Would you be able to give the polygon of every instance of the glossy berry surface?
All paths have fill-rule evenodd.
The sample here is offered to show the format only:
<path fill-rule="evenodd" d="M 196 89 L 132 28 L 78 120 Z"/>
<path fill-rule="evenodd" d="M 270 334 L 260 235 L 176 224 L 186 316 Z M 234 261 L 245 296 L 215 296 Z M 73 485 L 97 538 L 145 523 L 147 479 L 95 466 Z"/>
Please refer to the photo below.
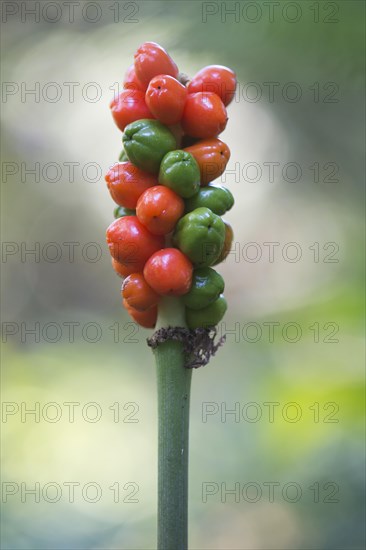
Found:
<path fill-rule="evenodd" d="M 154 42 L 146 42 L 140 46 L 136 52 L 134 58 L 134 66 L 136 75 L 139 81 L 144 85 L 148 85 L 152 78 L 158 75 L 169 75 L 175 78 L 178 76 L 178 67 L 166 51 L 161 46 Z"/>
<path fill-rule="evenodd" d="M 131 163 L 127 161 L 122 163 L 116 163 L 108 172 L 105 177 L 106 183 L 112 198 L 118 205 L 130 209 L 135 209 L 139 198 L 145 190 L 157 184 L 158 182 L 157 178 L 154 176 L 141 170 Z"/>
<path fill-rule="evenodd" d="M 116 220 L 108 227 L 106 236 L 109 249 L 111 256 L 116 260 L 126 265 L 139 267 L 144 264 L 153 253 L 161 249 L 164 245 L 164 237 L 151 234 L 139 221 L 135 216 L 125 216 Z"/>
<path fill-rule="evenodd" d="M 215 138 L 198 141 L 197 143 L 185 148 L 185 150 L 193 155 L 198 164 L 200 171 L 200 176 L 201 186 L 204 186 L 217 178 L 223 173 L 230 158 L 230 151 L 227 145 L 219 139 Z"/>
<path fill-rule="evenodd" d="M 181 120 L 183 113 L 188 90 L 176 79 L 168 75 L 160 75 L 155 77 L 150 82 L 145 97 L 146 103 L 152 114 L 161 122 L 168 125 L 172 125 L 177 123 Z"/>
<path fill-rule="evenodd" d="M 121 291 L 123 299 L 126 301 L 129 306 L 139 311 L 144 311 L 158 304 L 160 297 L 147 283 L 142 273 L 133 273 L 124 280 Z"/>
<path fill-rule="evenodd" d="M 203 92 L 212 92 L 219 96 L 225 106 L 227 106 L 232 100 L 235 93 L 237 82 L 235 72 L 227 67 L 220 65 L 211 65 L 203 68 L 193 77 L 188 86 L 188 93 Z"/>
<path fill-rule="evenodd" d="M 123 305 L 132 319 L 139 325 L 143 327 L 148 329 L 150 328 L 154 328 L 156 324 L 158 312 L 158 308 L 156 306 L 144 311 L 140 311 L 130 306 L 126 300 L 123 300 Z"/>
<path fill-rule="evenodd" d="M 112 100 L 110 106 L 113 118 L 116 124 L 121 131 L 123 131 L 127 125 L 141 119 L 153 119 L 154 117 L 146 105 L 144 92 L 134 89 L 125 89 L 116 98 Z"/>
<path fill-rule="evenodd" d="M 214 181 L 223 174 L 230 158 L 230 148 L 218 137 L 226 128 L 228 117 L 226 108 L 234 98 L 237 83 L 235 71 L 222 65 L 210 65 L 202 68 L 191 78 L 178 71 L 177 64 L 161 45 L 148 41 L 139 46 L 122 80 L 124 89 L 109 103 L 113 119 L 121 133 L 123 147 L 117 162 L 108 169 L 105 178 L 110 195 L 116 205 L 113 215 L 115 219 L 107 229 L 106 238 L 114 271 L 123 281 L 121 291 L 123 304 L 132 320 L 145 328 L 154 328 L 160 314 L 159 326 L 164 327 L 170 303 L 185 313 L 185 321 L 179 313 L 180 322 L 193 330 L 205 327 L 213 327 L 222 319 L 227 307 L 223 293 L 225 284 L 221 275 L 210 267 L 224 261 L 232 249 L 233 233 L 230 224 L 220 218 L 234 206 L 234 197 L 230 191 Z M 176 298 L 162 299 L 166 296 Z"/>
<path fill-rule="evenodd" d="M 181 252 L 174 248 L 165 248 L 152 255 L 146 263 L 144 269 L 144 276 L 149 285 L 159 294 L 163 295 L 178 296 L 182 295 L 188 292 L 190 288 L 192 280 L 193 266 L 189 259 Z"/>
<path fill-rule="evenodd" d="M 141 83 L 137 77 L 135 71 L 134 64 L 133 64 L 127 69 L 123 83 L 123 88 L 126 89 L 132 89 L 139 90 L 143 92 L 147 92 L 146 91 L 147 86 Z"/>
<path fill-rule="evenodd" d="M 182 198 L 173 191 L 165 186 L 160 185 L 147 189 L 140 197 L 137 204 L 136 213 L 139 220 L 151 233 L 158 235 L 163 235 L 172 232 L 177 222 L 184 212 L 184 202 Z"/>
<path fill-rule="evenodd" d="M 225 129 L 228 119 L 226 109 L 219 96 L 211 92 L 196 92 L 198 93 L 188 94 L 182 119 L 182 127 L 185 133 L 193 137 L 200 138 L 212 138 L 217 136 Z"/>

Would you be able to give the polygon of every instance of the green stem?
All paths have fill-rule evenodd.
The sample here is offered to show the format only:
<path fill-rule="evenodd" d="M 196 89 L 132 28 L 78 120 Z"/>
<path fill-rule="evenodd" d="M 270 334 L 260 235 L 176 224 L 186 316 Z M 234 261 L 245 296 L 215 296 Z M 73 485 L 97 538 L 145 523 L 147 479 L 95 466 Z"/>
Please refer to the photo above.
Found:
<path fill-rule="evenodd" d="M 156 360 L 157 372 L 158 406 L 158 550 L 186 550 L 188 535 L 187 521 L 188 505 L 188 445 L 190 389 L 192 370 L 184 368 L 184 357 L 182 343 L 177 341 L 169 340 L 157 346 L 154 352 Z M 184 317 L 184 309 L 178 298 L 164 298 L 159 305 L 159 315 L 157 328 L 171 326 L 185 326 Z"/>

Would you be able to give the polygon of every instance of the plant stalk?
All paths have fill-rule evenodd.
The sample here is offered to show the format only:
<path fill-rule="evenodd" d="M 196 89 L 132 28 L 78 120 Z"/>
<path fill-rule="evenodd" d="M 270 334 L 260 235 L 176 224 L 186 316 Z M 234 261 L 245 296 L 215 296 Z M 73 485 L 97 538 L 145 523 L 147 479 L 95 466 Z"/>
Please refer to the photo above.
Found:
<path fill-rule="evenodd" d="M 158 345 L 154 352 L 156 360 L 157 374 L 158 404 L 158 542 L 157 546 L 158 550 L 187 550 L 188 538 L 188 527 L 187 523 L 188 509 L 188 448 L 190 391 L 192 370 L 184 367 L 184 356 L 182 343 L 174 340 L 169 340 Z M 178 298 L 165 297 L 159 305 L 159 314 L 157 328 L 172 326 L 185 326 L 184 313 L 184 308 Z"/>

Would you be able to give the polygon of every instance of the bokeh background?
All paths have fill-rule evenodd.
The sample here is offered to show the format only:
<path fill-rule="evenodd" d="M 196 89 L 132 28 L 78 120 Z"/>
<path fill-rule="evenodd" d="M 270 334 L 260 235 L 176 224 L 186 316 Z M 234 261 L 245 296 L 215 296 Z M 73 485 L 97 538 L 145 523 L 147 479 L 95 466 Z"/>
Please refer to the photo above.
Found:
<path fill-rule="evenodd" d="M 363 223 L 364 81 L 364 37 L 365 5 L 362 1 L 310 2 L 208 2 L 193 1 L 77 2 L 72 18 L 65 2 L 2 2 L 2 170 L 2 270 L 2 429 L 3 549 L 154 549 L 156 528 L 156 396 L 153 357 L 144 342 L 149 333 L 133 326 L 120 306 L 120 281 L 113 273 L 104 241 L 105 229 L 113 219 L 113 206 L 102 176 L 119 155 L 121 140 L 107 107 L 138 45 L 150 39 L 166 47 L 181 69 L 192 75 L 205 64 L 225 64 L 237 71 L 240 91 L 229 109 L 229 124 L 222 137 L 232 152 L 225 183 L 235 194 L 236 206 L 227 216 L 236 233 L 236 249 L 220 269 L 226 281 L 229 309 L 222 330 L 229 330 L 227 342 L 208 367 L 194 371 L 191 414 L 190 511 L 190 549 L 356 549 L 364 547 L 364 392 L 363 381 L 364 227 Z M 273 258 L 266 243 L 276 243 Z M 276 163 L 272 178 L 267 163 Z M 74 499 L 70 498 L 70 483 L 74 483 Z M 39 10 L 39 18 L 25 10 Z"/>

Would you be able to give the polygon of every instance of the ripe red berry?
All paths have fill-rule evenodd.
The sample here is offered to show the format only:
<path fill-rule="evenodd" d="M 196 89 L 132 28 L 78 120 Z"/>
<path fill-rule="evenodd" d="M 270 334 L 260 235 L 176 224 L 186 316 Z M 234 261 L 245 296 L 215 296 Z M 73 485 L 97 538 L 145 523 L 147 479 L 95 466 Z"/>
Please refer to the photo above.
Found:
<path fill-rule="evenodd" d="M 237 82 L 235 73 L 230 68 L 219 65 L 210 65 L 200 70 L 192 79 L 188 86 L 188 92 L 189 94 L 197 92 L 212 92 L 219 96 L 226 107 L 231 102 L 234 96 Z"/>
<path fill-rule="evenodd" d="M 176 79 L 168 75 L 161 75 L 154 77 L 150 82 L 145 97 L 146 103 L 152 114 L 162 123 L 168 125 L 172 125 L 177 123 L 181 120 L 187 95 L 187 89 Z"/>
<path fill-rule="evenodd" d="M 121 291 L 122 296 L 129 306 L 139 311 L 144 311 L 158 304 L 160 297 L 147 283 L 142 273 L 133 273 L 124 280 Z"/>
<path fill-rule="evenodd" d="M 112 263 L 112 266 L 117 275 L 118 275 L 122 278 L 124 278 L 136 272 L 141 272 L 143 271 L 144 263 L 140 264 L 140 265 L 135 263 L 133 264 L 124 264 L 120 262 L 119 262 L 112 257 L 111 259 Z"/>
<path fill-rule="evenodd" d="M 121 131 L 123 131 L 127 125 L 137 120 L 144 119 L 152 119 L 154 118 L 147 106 L 145 102 L 145 96 L 144 92 L 136 89 L 124 89 L 117 97 L 113 99 L 110 105 L 112 115 L 116 124 Z"/>
<path fill-rule="evenodd" d="M 184 110 L 181 124 L 185 133 L 193 137 L 202 138 L 214 138 L 224 130 L 228 119 L 226 109 L 219 96 L 211 92 L 196 92 L 198 93 L 188 94 Z"/>
<path fill-rule="evenodd" d="M 174 248 L 165 248 L 154 253 L 145 264 L 144 271 L 144 276 L 147 282 L 158 294 L 165 295 L 173 295 L 177 296 L 185 294 L 189 291 L 192 281 L 193 266 L 189 259 L 179 250 Z"/>
<path fill-rule="evenodd" d="M 184 214 L 184 202 L 182 198 L 169 188 L 161 185 L 148 188 L 140 197 L 137 204 L 136 213 L 140 222 L 148 228 L 151 233 L 158 235 L 164 235 L 171 232 L 174 228 L 178 220 Z"/>
<path fill-rule="evenodd" d="M 164 49 L 159 44 L 152 42 L 146 42 L 139 47 L 134 56 L 134 62 L 135 72 L 138 79 L 142 84 L 147 86 L 152 78 L 158 75 L 170 75 L 177 79 L 178 73 L 178 69 L 176 64 Z"/>
<path fill-rule="evenodd" d="M 139 198 L 143 192 L 149 188 L 158 184 L 158 180 L 156 176 L 145 172 L 137 167 L 129 161 L 121 163 L 117 163 L 111 167 L 105 177 L 110 194 L 114 201 L 119 205 L 129 209 L 135 209 Z"/>
<path fill-rule="evenodd" d="M 135 272 L 139 271 L 139 269 L 153 253 L 161 249 L 165 243 L 164 237 L 151 234 L 139 221 L 135 216 L 126 216 L 117 219 L 108 226 L 106 238 L 111 256 L 119 262 L 128 266 L 136 266 Z"/>
<path fill-rule="evenodd" d="M 145 311 L 139 311 L 133 308 L 128 304 L 126 300 L 123 300 L 123 305 L 126 309 L 128 313 L 135 322 L 141 326 L 145 328 L 154 328 L 157 320 L 158 311 L 156 306 L 149 309 Z"/>
<path fill-rule="evenodd" d="M 220 140 L 215 138 L 204 140 L 200 140 L 195 144 L 185 148 L 186 151 L 192 154 L 200 168 L 201 186 L 204 186 L 218 177 L 223 173 L 230 158 L 230 151 L 228 146 Z"/>
<path fill-rule="evenodd" d="M 142 84 L 138 79 L 135 72 L 134 65 L 132 64 L 128 69 L 126 72 L 125 77 L 123 83 L 123 88 L 126 89 L 132 89 L 139 90 L 143 92 L 147 92 L 146 91 L 147 86 Z"/>

